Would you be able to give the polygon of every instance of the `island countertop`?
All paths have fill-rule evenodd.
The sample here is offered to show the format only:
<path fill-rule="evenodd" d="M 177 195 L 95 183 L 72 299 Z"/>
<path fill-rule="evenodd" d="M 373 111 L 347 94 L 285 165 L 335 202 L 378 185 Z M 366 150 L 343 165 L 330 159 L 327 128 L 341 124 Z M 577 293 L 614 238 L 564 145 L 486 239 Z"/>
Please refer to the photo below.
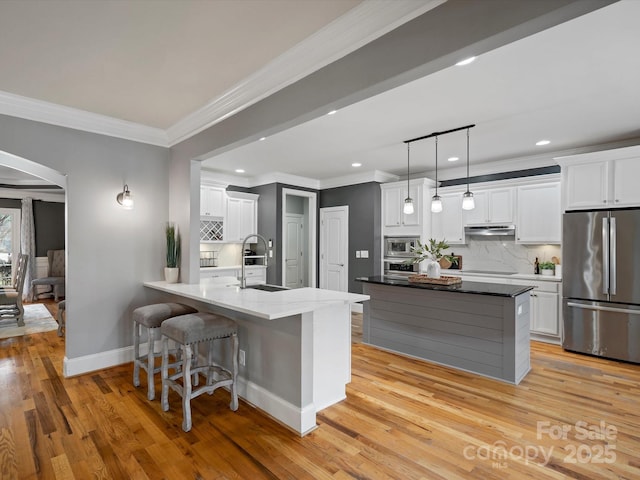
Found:
<path fill-rule="evenodd" d="M 533 286 L 495 284 L 467 281 L 453 285 L 444 285 L 410 282 L 406 279 L 401 279 L 384 276 L 372 276 L 370 277 L 360 277 L 355 280 L 359 281 L 369 283 L 410 288 L 472 294 L 497 296 L 506 297 L 515 297 L 528 291 L 533 289 Z"/>
<path fill-rule="evenodd" d="M 364 301 L 369 299 L 368 295 L 357 294 L 313 288 L 303 288 L 269 292 L 250 288 L 242 289 L 235 285 L 228 285 L 209 282 L 204 280 L 197 284 L 169 283 L 162 281 L 144 282 L 145 286 L 154 289 L 233 310 L 266 319 L 271 320 L 314 311 L 327 306 Z"/>

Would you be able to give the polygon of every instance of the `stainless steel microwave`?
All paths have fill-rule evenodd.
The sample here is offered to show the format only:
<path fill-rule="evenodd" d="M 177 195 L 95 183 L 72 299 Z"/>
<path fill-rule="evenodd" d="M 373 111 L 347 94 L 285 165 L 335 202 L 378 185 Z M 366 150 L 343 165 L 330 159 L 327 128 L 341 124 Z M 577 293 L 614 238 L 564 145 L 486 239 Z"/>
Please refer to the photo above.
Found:
<path fill-rule="evenodd" d="M 419 239 L 419 237 L 384 237 L 384 258 L 401 257 L 412 257 L 412 248 L 416 246 Z"/>

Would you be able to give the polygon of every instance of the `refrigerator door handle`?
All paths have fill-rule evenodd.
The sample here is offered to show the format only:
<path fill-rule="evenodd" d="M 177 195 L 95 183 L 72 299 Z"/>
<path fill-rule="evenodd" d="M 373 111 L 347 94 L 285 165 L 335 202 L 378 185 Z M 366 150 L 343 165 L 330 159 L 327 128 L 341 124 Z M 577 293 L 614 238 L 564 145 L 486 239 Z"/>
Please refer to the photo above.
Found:
<path fill-rule="evenodd" d="M 609 271 L 610 273 L 609 264 L 609 218 L 605 216 L 602 220 L 602 255 L 603 285 L 603 289 L 602 293 L 606 295 L 609 294 L 610 280 Z"/>
<path fill-rule="evenodd" d="M 616 280 L 617 274 L 616 242 L 616 237 L 617 233 L 616 228 L 616 217 L 611 217 L 609 221 L 609 231 L 610 269 L 609 288 L 609 292 L 612 296 L 616 294 L 617 284 Z"/>
<path fill-rule="evenodd" d="M 593 305 L 588 305 L 571 302 L 567 302 L 567 307 L 572 307 L 586 309 L 591 310 L 611 312 L 622 313 L 627 314 L 640 315 L 640 310 L 635 310 L 620 308 L 599 306 Z"/>

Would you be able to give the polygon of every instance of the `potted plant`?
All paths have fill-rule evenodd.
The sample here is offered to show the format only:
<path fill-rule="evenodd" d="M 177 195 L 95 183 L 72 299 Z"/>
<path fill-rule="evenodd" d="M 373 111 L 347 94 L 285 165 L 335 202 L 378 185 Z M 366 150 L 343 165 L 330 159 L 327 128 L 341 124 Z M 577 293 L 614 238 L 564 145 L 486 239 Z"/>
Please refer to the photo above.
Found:
<path fill-rule="evenodd" d="M 165 280 L 168 283 L 177 283 L 178 279 L 181 248 L 180 236 L 177 227 L 172 222 L 168 222 L 165 228 L 166 242 L 166 266 L 164 270 Z"/>
<path fill-rule="evenodd" d="M 429 278 L 440 278 L 440 274 L 441 268 L 439 262 L 443 257 L 453 264 L 457 264 L 458 259 L 454 256 L 444 254 L 443 250 L 450 248 L 445 239 L 438 241 L 432 238 L 423 244 L 418 239 L 415 246 L 411 248 L 411 250 L 413 257 L 405 262 L 412 264 L 420 263 L 427 260 L 426 273 Z"/>
<path fill-rule="evenodd" d="M 555 263 L 551 262 L 543 262 L 539 264 L 540 273 L 543 275 L 550 276 L 551 276 L 555 274 Z"/>

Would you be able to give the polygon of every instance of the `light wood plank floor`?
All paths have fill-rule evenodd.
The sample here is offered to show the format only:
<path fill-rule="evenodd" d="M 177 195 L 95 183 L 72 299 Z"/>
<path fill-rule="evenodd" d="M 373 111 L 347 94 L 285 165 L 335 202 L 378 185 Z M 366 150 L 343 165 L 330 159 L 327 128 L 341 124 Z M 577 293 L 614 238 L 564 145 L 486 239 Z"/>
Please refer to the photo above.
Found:
<path fill-rule="evenodd" d="M 381 351 L 363 344 L 354 343 L 352 377 L 346 400 L 319 413 L 318 428 L 302 439 L 242 401 L 236 414 L 228 409 L 229 394 L 224 390 L 192 400 L 194 428 L 188 433 L 182 433 L 180 400 L 171 392 L 171 412 L 163 413 L 159 401 L 147 402 L 145 390 L 131 386 L 132 366 L 127 365 L 68 379 L 61 377 L 64 342 L 54 332 L 0 341 L 0 479 L 50 479 L 276 479 L 557 479 L 640 478 L 640 366 L 570 354 L 556 346 L 532 343 L 533 370 L 518 387 Z M 587 427 L 609 425 L 608 439 L 582 439 L 582 423 Z"/>

